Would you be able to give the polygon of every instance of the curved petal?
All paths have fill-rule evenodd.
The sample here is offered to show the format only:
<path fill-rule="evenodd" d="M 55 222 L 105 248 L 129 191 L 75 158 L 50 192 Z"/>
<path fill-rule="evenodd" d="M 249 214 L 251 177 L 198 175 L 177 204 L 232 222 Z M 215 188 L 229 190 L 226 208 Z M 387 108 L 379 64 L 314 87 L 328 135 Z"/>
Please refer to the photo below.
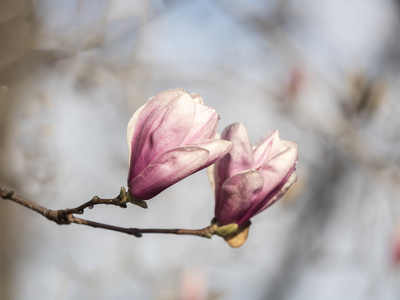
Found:
<path fill-rule="evenodd" d="M 218 116 L 215 110 L 207 106 L 196 103 L 195 106 L 195 110 L 196 110 L 194 119 L 189 132 L 184 141 L 182 145 L 186 145 L 188 144 L 195 143 L 195 141 L 200 140 L 209 139 L 214 137 L 217 131 L 218 120 Z"/>
<path fill-rule="evenodd" d="M 278 130 L 276 130 L 273 132 L 268 136 L 259 144 L 255 147 L 254 154 L 254 169 L 258 169 L 270 158 L 274 156 L 280 152 L 281 151 L 281 147 Z"/>
<path fill-rule="evenodd" d="M 142 106 L 137 110 L 136 111 L 131 118 L 128 123 L 127 130 L 127 140 L 129 151 L 129 163 L 130 161 L 131 153 L 132 141 L 134 132 L 137 122 L 139 115 L 146 105 L 146 104 Z"/>
<path fill-rule="evenodd" d="M 141 147 L 140 142 L 142 140 L 142 136 L 146 134 L 147 131 L 143 129 L 149 126 L 165 107 L 167 106 L 174 100 L 186 92 L 182 89 L 178 88 L 161 92 L 158 94 L 150 98 L 147 103 L 138 109 L 134 114 L 130 120 L 128 124 L 127 133 L 127 137 L 129 149 L 130 157 L 129 161 L 132 168 L 132 161 L 136 161 L 140 147 Z M 129 173 L 131 174 L 132 169 Z"/>
<path fill-rule="evenodd" d="M 224 140 L 212 139 L 208 139 L 206 140 L 198 141 L 194 144 L 192 144 L 192 145 L 204 148 L 209 151 L 209 156 L 207 161 L 205 165 L 205 167 L 207 167 L 212 164 L 213 164 L 229 153 L 233 146 L 233 143 L 229 141 Z"/>
<path fill-rule="evenodd" d="M 281 198 L 282 198 L 287 191 L 291 186 L 291 185 L 297 181 L 297 176 L 295 173 L 291 172 L 289 172 L 290 176 L 289 177 L 284 184 L 277 193 L 275 193 L 273 197 L 266 202 L 264 204 L 261 208 L 259 208 L 255 214 L 257 214 L 264 210 L 273 204 Z"/>
<path fill-rule="evenodd" d="M 219 161 L 217 165 L 217 170 L 220 182 L 224 182 L 229 178 L 240 172 L 254 168 L 253 167 L 253 152 L 250 141 L 245 128 L 241 123 L 235 123 L 225 128 L 221 135 L 221 139 L 227 140 L 233 142 L 233 146 L 230 152 Z M 217 190 L 217 198 L 219 197 L 219 193 Z"/>
<path fill-rule="evenodd" d="M 184 89 L 174 89 L 165 91 L 160 93 L 149 99 L 147 103 L 140 107 L 134 114 L 130 120 L 128 124 L 128 128 L 127 133 L 128 144 L 130 145 L 133 138 L 134 132 L 134 128 L 139 127 L 137 128 L 142 128 L 145 121 L 152 115 L 157 111 L 161 110 L 167 106 L 175 99 L 185 93 Z M 138 118 L 140 114 L 140 119 Z"/>
<path fill-rule="evenodd" d="M 223 183 L 221 190 L 221 197 L 216 204 L 215 211 L 215 215 L 219 223 L 222 225 L 233 223 L 240 225 L 251 218 L 248 213 L 248 211 L 253 205 L 262 189 L 264 184 L 264 180 L 262 176 L 258 171 L 253 170 L 249 170 L 235 175 Z"/>
<path fill-rule="evenodd" d="M 209 153 L 207 150 L 199 147 L 188 146 L 173 149 L 166 152 L 159 156 L 138 175 L 129 182 L 129 191 L 136 199 L 146 200 L 155 196 L 165 189 L 202 168 L 207 161 Z"/>
<path fill-rule="evenodd" d="M 145 112 L 144 110 L 142 115 L 144 119 L 146 119 L 151 115 L 154 110 L 162 109 L 169 105 L 173 101 L 184 94 L 187 94 L 186 91 L 180 88 L 175 88 L 177 89 L 170 89 L 159 93 L 148 100 L 146 109 Z"/>
<path fill-rule="evenodd" d="M 156 158 L 163 153 L 169 150 L 180 146 L 190 129 L 195 113 L 195 105 L 190 96 L 186 93 L 180 96 L 163 109 L 157 117 L 149 119 L 148 126 L 145 126 L 140 137 L 138 154 L 136 157 L 132 171 L 133 174 L 131 178 L 135 177 L 139 173 Z"/>
<path fill-rule="evenodd" d="M 251 210 L 255 214 L 259 212 L 267 207 L 272 204 L 270 199 L 279 200 L 274 196 L 280 193 L 280 197 L 282 196 L 281 191 L 290 178 L 292 174 L 295 170 L 295 166 L 297 161 L 297 146 L 295 143 L 289 142 L 291 144 L 288 148 L 271 159 L 267 162 L 265 164 L 260 171 L 264 179 L 264 186 L 262 191 L 259 196 L 260 198 L 260 203 Z"/>

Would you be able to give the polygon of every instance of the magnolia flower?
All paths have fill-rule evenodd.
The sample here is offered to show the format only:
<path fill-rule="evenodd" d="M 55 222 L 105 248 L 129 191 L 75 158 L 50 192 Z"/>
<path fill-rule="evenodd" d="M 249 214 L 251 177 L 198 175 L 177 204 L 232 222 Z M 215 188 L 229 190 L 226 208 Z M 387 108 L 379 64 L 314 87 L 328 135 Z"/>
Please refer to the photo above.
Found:
<path fill-rule="evenodd" d="M 204 105 L 201 97 L 197 94 L 189 94 L 182 89 L 172 89 L 160 93 L 153 97 L 135 112 L 129 122 L 127 130 L 127 138 L 130 156 L 130 165 L 128 179 L 129 194 L 138 200 L 146 200 L 155 196 L 168 187 L 186 177 L 216 162 L 229 152 L 232 147 L 232 142 L 214 139 L 217 129 L 218 116 L 215 110 Z"/>
<path fill-rule="evenodd" d="M 298 151 L 296 143 L 290 141 L 280 140 L 278 131 L 274 131 L 257 145 L 252 147 L 245 128 L 241 123 L 236 123 L 226 127 L 220 138 L 233 142 L 233 148 L 228 154 L 214 165 L 209 173 L 211 182 L 215 193 L 215 217 L 220 226 L 235 224 L 240 228 L 239 233 L 247 228 L 243 243 L 247 235 L 250 219 L 280 199 L 296 180 L 295 167 Z"/>

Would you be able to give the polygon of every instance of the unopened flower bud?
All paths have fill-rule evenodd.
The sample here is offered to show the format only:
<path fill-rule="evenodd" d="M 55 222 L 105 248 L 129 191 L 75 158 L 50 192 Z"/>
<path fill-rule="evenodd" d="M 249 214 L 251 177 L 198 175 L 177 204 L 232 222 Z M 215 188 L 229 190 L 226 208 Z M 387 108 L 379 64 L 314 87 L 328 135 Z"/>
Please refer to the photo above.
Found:
<path fill-rule="evenodd" d="M 203 99 L 197 94 L 189 94 L 181 89 L 172 89 L 160 93 L 153 97 L 144 105 L 136 111 L 129 122 L 127 130 L 127 136 L 130 155 L 130 165 L 128 177 L 129 193 L 137 200 L 148 200 L 173 184 L 194 173 L 216 162 L 229 152 L 232 146 L 232 142 L 214 139 L 217 131 L 218 115 L 215 110 L 203 104 Z"/>

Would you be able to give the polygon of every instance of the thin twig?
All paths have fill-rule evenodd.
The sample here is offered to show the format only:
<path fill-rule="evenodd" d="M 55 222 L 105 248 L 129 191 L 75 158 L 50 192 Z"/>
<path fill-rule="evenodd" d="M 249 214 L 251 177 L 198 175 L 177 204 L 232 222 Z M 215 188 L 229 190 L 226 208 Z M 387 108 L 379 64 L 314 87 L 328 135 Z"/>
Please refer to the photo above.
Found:
<path fill-rule="evenodd" d="M 103 199 L 96 196 L 89 201 L 75 208 L 70 209 L 50 210 L 36 203 L 19 196 L 13 194 L 15 193 L 0 187 L 0 195 L 3 199 L 12 201 L 28 208 L 40 214 L 48 219 L 60 225 L 67 225 L 72 223 L 89 226 L 91 227 L 105 229 L 132 235 L 136 237 L 141 237 L 142 234 L 151 233 L 184 235 L 193 235 L 207 238 L 211 238 L 213 234 L 213 227 L 209 226 L 201 229 L 192 230 L 188 229 L 149 229 L 127 228 L 101 223 L 76 217 L 74 214 L 83 214 L 85 209 L 95 207 L 93 206 L 102 204 L 119 206 L 125 209 L 127 200 L 124 189 L 121 189 L 120 195 L 115 198 L 107 199 Z"/>

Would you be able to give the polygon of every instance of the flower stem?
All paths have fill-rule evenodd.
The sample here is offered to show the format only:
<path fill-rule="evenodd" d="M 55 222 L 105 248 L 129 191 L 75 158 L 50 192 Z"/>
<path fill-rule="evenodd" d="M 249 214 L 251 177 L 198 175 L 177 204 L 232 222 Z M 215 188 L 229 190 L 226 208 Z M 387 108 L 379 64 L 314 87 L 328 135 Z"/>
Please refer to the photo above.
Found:
<path fill-rule="evenodd" d="M 151 229 L 127 228 L 101 223 L 76 217 L 74 214 L 83 214 L 85 209 L 95 207 L 93 206 L 102 204 L 119 206 L 125 209 L 126 205 L 126 198 L 119 196 L 109 199 L 103 199 L 96 196 L 90 200 L 79 206 L 71 209 L 50 210 L 32 201 L 26 199 L 20 196 L 14 195 L 14 192 L 0 187 L 0 197 L 3 199 L 12 201 L 28 208 L 40 214 L 50 220 L 60 225 L 67 225 L 73 223 L 98 228 L 119 232 L 135 236 L 136 237 L 140 237 L 144 234 L 153 233 L 165 234 L 188 235 L 201 236 L 199 237 L 211 238 L 213 234 L 213 227 L 209 226 L 201 229 L 192 230 L 188 229 Z"/>

